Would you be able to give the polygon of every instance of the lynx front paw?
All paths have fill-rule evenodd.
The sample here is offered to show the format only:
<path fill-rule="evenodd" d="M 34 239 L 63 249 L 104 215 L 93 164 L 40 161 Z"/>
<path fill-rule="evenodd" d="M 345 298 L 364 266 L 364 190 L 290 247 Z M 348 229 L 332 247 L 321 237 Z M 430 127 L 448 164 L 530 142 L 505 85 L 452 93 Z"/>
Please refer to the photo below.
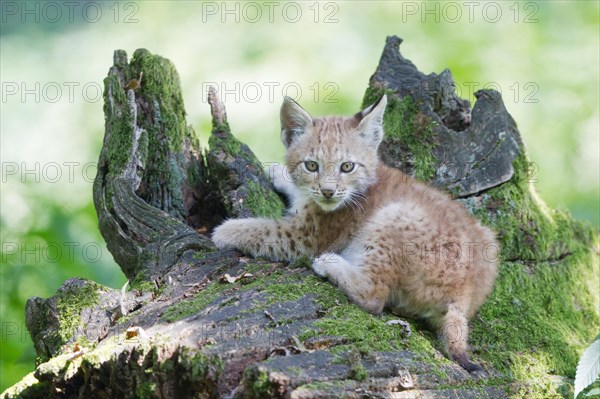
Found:
<path fill-rule="evenodd" d="M 218 248 L 239 248 L 243 242 L 240 242 L 240 233 L 244 225 L 244 221 L 237 219 L 239 220 L 229 220 L 225 222 L 216 228 L 213 232 L 211 237 L 213 241 Z"/>
<path fill-rule="evenodd" d="M 312 265 L 312 268 L 316 274 L 322 277 L 328 277 L 332 268 L 340 265 L 341 258 L 339 255 L 332 253 L 324 253 L 315 259 Z"/>

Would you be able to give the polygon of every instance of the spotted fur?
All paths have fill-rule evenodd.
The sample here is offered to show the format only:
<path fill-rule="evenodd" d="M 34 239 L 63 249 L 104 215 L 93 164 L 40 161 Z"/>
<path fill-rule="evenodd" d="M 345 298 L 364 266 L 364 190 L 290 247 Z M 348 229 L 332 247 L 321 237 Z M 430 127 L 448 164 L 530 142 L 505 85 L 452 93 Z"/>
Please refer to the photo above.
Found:
<path fill-rule="evenodd" d="M 265 256 L 275 260 L 290 260 L 306 254 L 314 258 L 313 271 L 335 283 L 355 304 L 378 315 L 386 305 L 394 312 L 405 316 L 424 318 L 439 330 L 447 353 L 469 371 L 481 370 L 481 366 L 471 363 L 468 354 L 468 321 L 479 309 L 492 289 L 497 273 L 498 244 L 492 231 L 483 226 L 460 205 L 443 192 L 419 182 L 399 171 L 381 164 L 376 150 L 383 137 L 383 117 L 387 100 L 385 96 L 376 103 L 351 117 L 329 117 L 313 118 L 289 97 L 285 99 L 281 109 L 282 141 L 287 148 L 286 166 L 275 167 L 272 171 L 274 186 L 289 196 L 291 204 L 286 216 L 280 219 L 257 218 L 229 220 L 214 230 L 213 239 L 218 247 L 235 247 L 254 256 Z"/>

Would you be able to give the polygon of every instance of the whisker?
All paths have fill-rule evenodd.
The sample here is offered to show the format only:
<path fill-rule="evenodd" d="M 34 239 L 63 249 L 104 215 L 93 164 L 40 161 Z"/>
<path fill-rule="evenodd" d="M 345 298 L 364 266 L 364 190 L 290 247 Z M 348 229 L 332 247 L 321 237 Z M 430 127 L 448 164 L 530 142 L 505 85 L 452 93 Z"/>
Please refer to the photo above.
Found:
<path fill-rule="evenodd" d="M 367 199 L 363 196 L 362 196 L 358 193 L 352 193 L 344 202 L 348 204 L 351 208 L 365 212 L 365 209 L 361 200 Z"/>

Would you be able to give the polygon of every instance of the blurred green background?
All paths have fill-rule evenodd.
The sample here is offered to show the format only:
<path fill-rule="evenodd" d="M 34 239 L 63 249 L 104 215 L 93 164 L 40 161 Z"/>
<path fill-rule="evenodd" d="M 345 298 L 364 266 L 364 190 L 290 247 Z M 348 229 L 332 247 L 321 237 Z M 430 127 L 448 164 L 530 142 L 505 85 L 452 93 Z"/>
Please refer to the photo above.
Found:
<path fill-rule="evenodd" d="M 296 97 L 313 115 L 357 112 L 369 79 L 376 66 L 387 35 L 396 34 L 405 40 L 400 51 L 426 73 L 451 69 L 461 94 L 474 102 L 473 91 L 487 86 L 501 90 L 507 108 L 517 122 L 532 162 L 535 187 L 550 206 L 569 209 L 575 216 L 600 226 L 599 181 L 599 1 L 495 2 L 443 2 L 381 1 L 315 2 L 201 2 L 197 1 L 105 2 L 2 2 L 0 43 L 2 95 L 0 118 L 2 177 L 0 221 L 2 247 L 0 392 L 33 369 L 35 353 L 24 325 L 24 305 L 31 296 L 49 297 L 68 277 L 83 276 L 117 289 L 125 280 L 99 234 L 92 199 L 92 182 L 103 136 L 102 81 L 110 67 L 114 49 L 125 49 L 129 55 L 142 46 L 173 61 L 180 74 L 188 117 L 204 145 L 210 130 L 209 108 L 205 99 L 207 83 L 216 83 L 226 104 L 232 130 L 265 162 L 283 160 L 283 147 L 279 141 L 278 110 L 284 93 Z"/>

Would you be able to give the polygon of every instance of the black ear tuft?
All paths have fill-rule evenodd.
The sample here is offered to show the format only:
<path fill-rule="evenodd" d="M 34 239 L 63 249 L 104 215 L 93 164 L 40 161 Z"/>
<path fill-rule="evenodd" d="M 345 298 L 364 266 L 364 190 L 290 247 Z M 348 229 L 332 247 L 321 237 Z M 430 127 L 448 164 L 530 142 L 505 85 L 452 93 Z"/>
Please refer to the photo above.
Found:
<path fill-rule="evenodd" d="M 355 116 L 356 117 L 360 120 L 361 120 L 369 114 L 383 101 L 385 101 L 387 105 L 387 95 L 385 94 L 382 96 L 375 102 L 366 108 L 358 112 Z"/>

